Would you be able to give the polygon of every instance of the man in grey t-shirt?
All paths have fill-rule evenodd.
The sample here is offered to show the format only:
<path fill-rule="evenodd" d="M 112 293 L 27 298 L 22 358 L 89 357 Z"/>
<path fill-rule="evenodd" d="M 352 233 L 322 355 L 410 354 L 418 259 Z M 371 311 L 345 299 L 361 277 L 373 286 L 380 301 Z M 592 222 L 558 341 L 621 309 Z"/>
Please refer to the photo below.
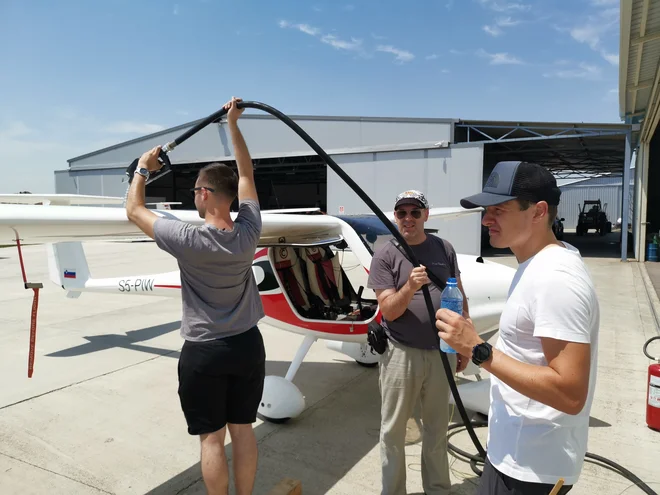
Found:
<path fill-rule="evenodd" d="M 456 253 L 452 245 L 447 241 L 425 233 L 424 226 L 429 214 L 429 205 L 423 193 L 413 190 L 399 194 L 395 202 L 395 219 L 400 232 L 423 266 L 416 268 L 393 243 L 388 243 L 375 253 L 371 263 L 368 284 L 376 293 L 383 317 L 383 325 L 389 338 L 388 347 L 380 361 L 381 421 L 380 448 L 382 464 L 382 495 L 406 494 L 405 436 L 408 419 L 419 414 L 423 425 L 421 470 L 424 493 L 434 495 L 447 493 L 451 487 L 447 449 L 447 435 L 449 419 L 449 385 L 441 359 L 438 336 L 426 306 L 422 288 L 427 283 L 435 313 L 440 307 L 442 289 L 429 281 L 428 269 L 443 283 L 454 274 L 462 291 Z M 448 354 L 450 365 L 459 372 L 467 367 L 468 357 Z M 463 315 L 468 317 L 467 298 L 464 293 Z"/>
<path fill-rule="evenodd" d="M 182 311 L 181 335 L 184 339 L 178 366 L 180 403 L 191 435 L 200 435 L 202 474 L 208 493 L 227 493 L 229 479 L 224 447 L 227 427 L 231 436 L 234 455 L 234 474 L 237 493 L 252 493 L 257 465 L 257 443 L 252 427 L 262 395 L 265 375 L 265 354 L 264 343 L 257 324 L 264 312 L 252 270 L 252 261 L 260 238 L 262 223 L 251 158 L 236 121 L 243 111 L 236 106 L 240 99 L 233 98 L 225 107 L 238 170 L 238 178 L 229 166 L 217 163 L 206 166 L 200 170 L 193 190 L 195 206 L 205 223 L 201 226 L 159 217 L 145 207 L 144 200 L 146 177 L 161 166 L 157 159 L 161 147 L 157 147 L 141 156 L 132 182 L 126 206 L 128 218 L 154 239 L 159 247 L 177 259 L 181 277 Z M 230 206 L 238 196 L 239 211 L 235 220 L 231 219 Z"/>

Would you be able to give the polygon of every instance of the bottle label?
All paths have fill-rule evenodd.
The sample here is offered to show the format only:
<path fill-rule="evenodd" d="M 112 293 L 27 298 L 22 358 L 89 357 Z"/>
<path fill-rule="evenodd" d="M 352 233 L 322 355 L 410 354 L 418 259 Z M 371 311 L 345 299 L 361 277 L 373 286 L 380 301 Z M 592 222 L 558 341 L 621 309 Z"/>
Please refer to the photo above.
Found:
<path fill-rule="evenodd" d="M 441 303 L 441 308 L 446 308 L 457 313 L 462 316 L 463 304 L 462 300 L 458 299 L 443 299 Z"/>

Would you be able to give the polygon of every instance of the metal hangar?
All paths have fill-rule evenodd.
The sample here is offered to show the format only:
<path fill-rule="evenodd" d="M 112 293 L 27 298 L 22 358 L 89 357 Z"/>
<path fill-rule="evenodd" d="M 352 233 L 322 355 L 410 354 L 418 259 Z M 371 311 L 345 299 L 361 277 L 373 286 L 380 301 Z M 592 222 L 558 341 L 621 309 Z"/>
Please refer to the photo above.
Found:
<path fill-rule="evenodd" d="M 628 144 L 632 126 L 625 124 L 603 124 L 481 121 L 456 119 L 314 116 L 289 116 L 316 141 L 370 196 L 383 211 L 391 210 L 395 196 L 405 189 L 415 188 L 424 191 L 433 207 L 458 206 L 460 198 L 479 191 L 495 164 L 504 160 L 530 160 L 548 167 L 559 177 L 584 177 L 602 174 L 623 176 L 630 157 Z M 298 135 L 285 124 L 272 116 L 245 112 L 239 124 L 255 163 L 255 175 L 262 208 L 319 207 L 327 213 L 349 215 L 371 212 L 368 208 Z M 56 192 L 124 196 L 127 185 L 124 173 L 131 161 L 150 148 L 171 141 L 196 124 L 198 120 L 70 159 L 68 169 L 55 171 Z M 147 202 L 181 202 L 180 208 L 194 208 L 190 190 L 201 167 L 216 160 L 233 165 L 233 151 L 224 120 L 207 126 L 169 154 L 174 172 L 147 186 Z M 482 239 L 479 214 L 458 219 L 431 221 L 428 226 L 450 240 L 458 251 L 469 254 L 481 254 Z"/>

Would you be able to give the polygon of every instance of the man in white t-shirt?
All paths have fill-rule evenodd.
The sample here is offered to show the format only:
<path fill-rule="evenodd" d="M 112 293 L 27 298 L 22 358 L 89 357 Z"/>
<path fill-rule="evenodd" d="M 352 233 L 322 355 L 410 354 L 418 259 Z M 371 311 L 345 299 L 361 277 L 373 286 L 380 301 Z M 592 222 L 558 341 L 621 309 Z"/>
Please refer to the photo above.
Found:
<path fill-rule="evenodd" d="M 578 250 L 569 244 L 558 241 L 551 230 L 561 195 L 555 179 L 545 167 L 523 162 L 499 162 L 480 193 L 460 201 L 465 208 L 484 207 L 486 211 L 482 223 L 489 228 L 490 244 L 497 248 L 510 248 L 518 260 L 519 267 L 511 285 L 506 305 L 501 316 L 498 341 L 494 348 L 479 337 L 471 321 L 446 309 L 438 310 L 436 323 L 440 337 L 459 353 L 472 356 L 473 362 L 491 374 L 491 383 L 487 456 L 478 494 L 548 494 L 559 479 L 564 478 L 564 488 L 558 493 L 565 494 L 578 481 L 587 448 L 589 419 L 596 379 L 599 320 L 599 304 L 593 283 Z"/>

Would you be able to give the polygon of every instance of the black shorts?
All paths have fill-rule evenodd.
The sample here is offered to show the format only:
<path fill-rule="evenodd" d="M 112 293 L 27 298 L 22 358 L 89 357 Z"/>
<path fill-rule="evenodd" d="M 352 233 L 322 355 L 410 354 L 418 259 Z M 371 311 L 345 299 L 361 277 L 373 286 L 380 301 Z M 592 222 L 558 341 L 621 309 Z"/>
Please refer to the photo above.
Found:
<path fill-rule="evenodd" d="M 206 342 L 184 342 L 178 365 L 179 386 L 178 391 L 182 408 L 188 427 L 188 434 L 197 435 L 214 432 L 224 427 L 227 423 L 240 424 L 250 424 L 255 422 L 258 408 L 262 397 L 265 375 L 265 350 L 262 336 L 257 326 L 238 335 Z"/>
<path fill-rule="evenodd" d="M 551 492 L 555 485 L 521 481 L 502 473 L 492 466 L 487 457 L 486 459 L 478 490 L 476 495 L 547 495 Z M 558 491 L 559 495 L 563 495 L 569 492 L 573 487 L 569 485 L 565 485 Z"/>

